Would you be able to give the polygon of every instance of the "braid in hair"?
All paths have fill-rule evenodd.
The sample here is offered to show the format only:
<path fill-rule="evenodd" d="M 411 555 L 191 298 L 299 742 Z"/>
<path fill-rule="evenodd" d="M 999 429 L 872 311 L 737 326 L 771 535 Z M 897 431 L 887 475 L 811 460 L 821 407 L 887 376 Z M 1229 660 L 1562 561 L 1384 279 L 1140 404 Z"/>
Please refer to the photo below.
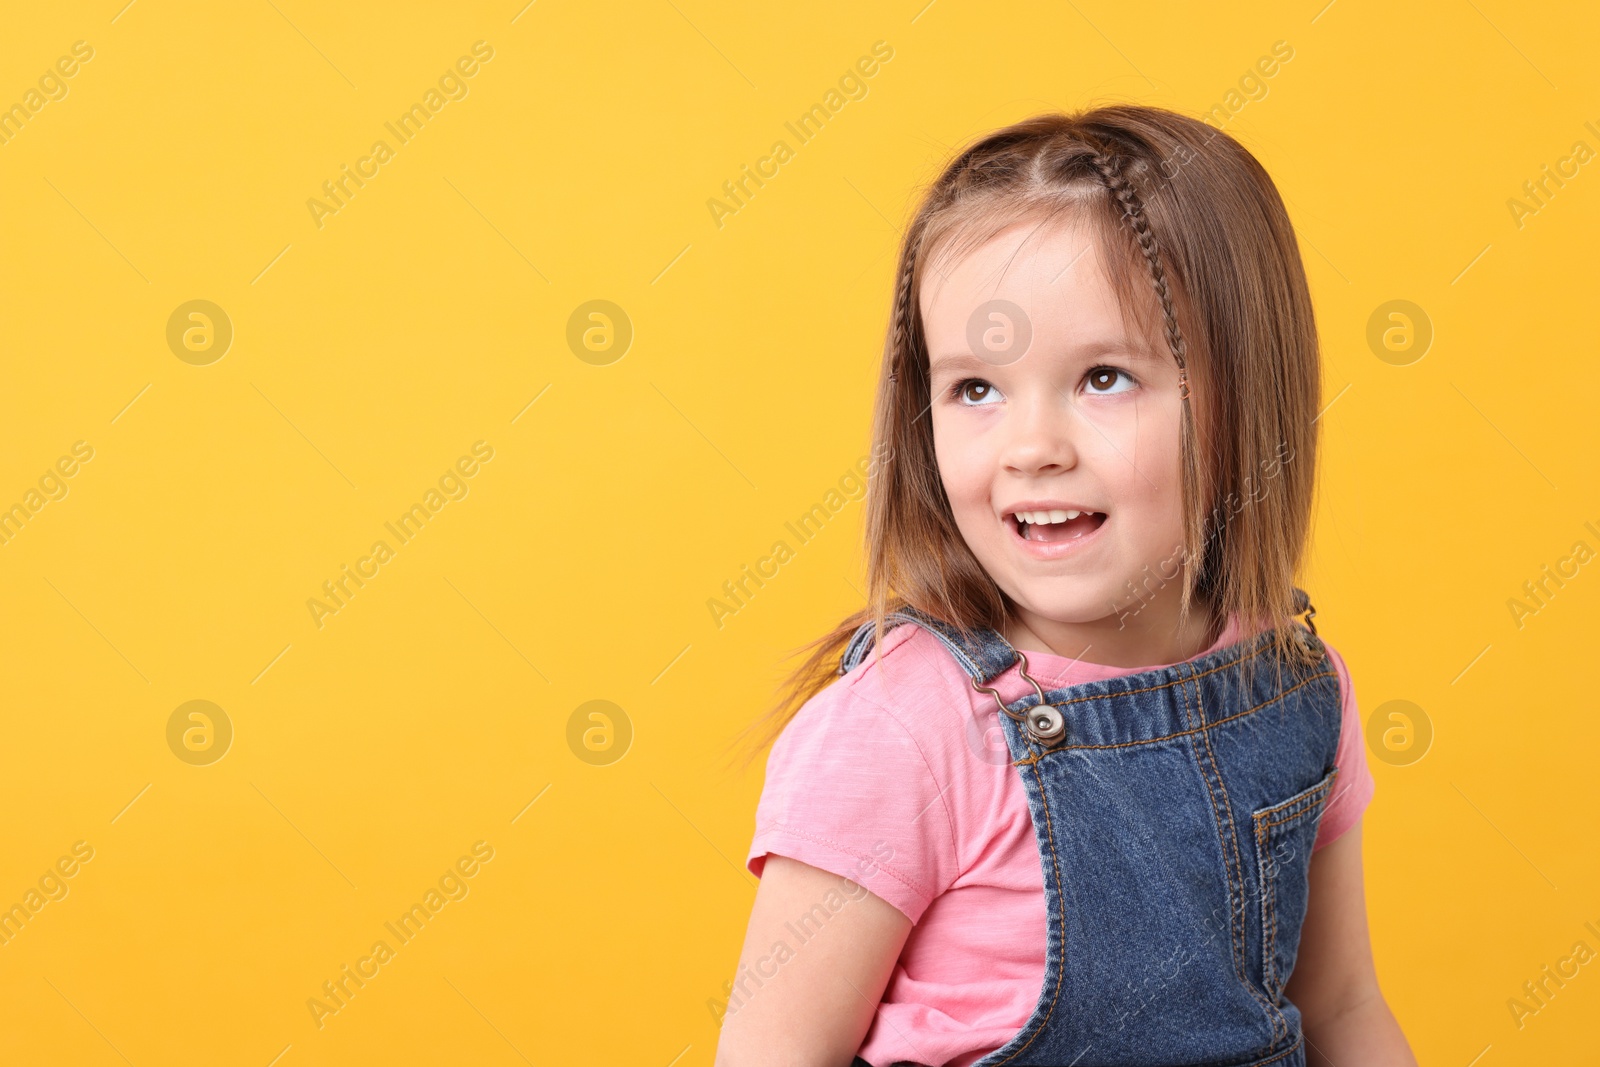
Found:
<path fill-rule="evenodd" d="M 893 314 L 891 340 L 891 361 L 888 381 L 892 384 L 897 382 L 898 364 L 906 350 L 910 329 L 911 316 L 916 312 L 910 307 L 913 276 L 917 259 L 926 229 L 920 226 L 907 245 L 896 288 Z"/>
<path fill-rule="evenodd" d="M 1147 222 L 1142 201 L 1122 170 L 1118 157 L 1099 151 L 1087 157 L 1090 163 L 1119 202 L 1150 268 L 1153 284 L 1161 305 L 1168 342 L 1180 371 L 1180 397 L 1187 401 L 1189 393 L 1184 340 L 1179 329 L 1160 255 L 1159 245 Z"/>

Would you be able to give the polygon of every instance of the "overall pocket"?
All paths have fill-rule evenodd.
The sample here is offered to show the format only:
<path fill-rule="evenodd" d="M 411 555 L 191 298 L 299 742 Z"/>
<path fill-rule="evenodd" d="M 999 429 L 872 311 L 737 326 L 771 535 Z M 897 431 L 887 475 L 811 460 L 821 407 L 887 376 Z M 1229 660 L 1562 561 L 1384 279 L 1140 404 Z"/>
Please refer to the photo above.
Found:
<path fill-rule="evenodd" d="M 1321 780 L 1309 788 L 1281 802 L 1252 813 L 1260 891 L 1264 987 L 1276 1003 L 1281 1003 L 1283 987 L 1293 969 L 1308 901 L 1310 860 L 1324 804 L 1339 770 L 1334 766 Z"/>

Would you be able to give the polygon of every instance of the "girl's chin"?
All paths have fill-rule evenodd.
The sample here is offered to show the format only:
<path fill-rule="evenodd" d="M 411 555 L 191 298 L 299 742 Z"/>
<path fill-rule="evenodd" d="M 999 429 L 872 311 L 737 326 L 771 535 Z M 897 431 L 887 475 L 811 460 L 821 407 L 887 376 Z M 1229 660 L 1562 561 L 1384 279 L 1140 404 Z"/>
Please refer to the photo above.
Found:
<path fill-rule="evenodd" d="M 1010 597 L 1012 609 L 1026 625 L 1036 622 L 1045 626 L 1071 626 L 1097 629 L 1105 625 L 1117 626 L 1120 613 L 1115 598 L 1111 597 L 1109 594 L 1098 599 L 1075 596 L 1068 598 L 1051 599 L 1037 596 Z"/>

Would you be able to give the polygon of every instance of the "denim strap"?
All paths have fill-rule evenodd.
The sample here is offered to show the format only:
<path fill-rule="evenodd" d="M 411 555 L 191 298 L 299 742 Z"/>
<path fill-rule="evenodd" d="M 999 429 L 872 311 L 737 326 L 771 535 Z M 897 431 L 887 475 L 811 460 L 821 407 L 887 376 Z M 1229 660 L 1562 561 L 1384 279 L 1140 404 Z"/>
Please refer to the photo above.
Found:
<path fill-rule="evenodd" d="M 949 650 L 959 665 L 975 682 L 985 683 L 1002 673 L 1016 662 L 1016 652 L 1002 636 L 989 627 L 980 627 L 975 631 L 963 634 L 958 628 L 914 607 L 906 606 L 888 614 L 885 621 L 886 630 L 905 623 L 920 625 L 936 636 Z M 841 658 L 838 673 L 842 675 L 855 668 L 867 655 L 876 639 L 874 623 L 869 619 L 859 627 L 849 642 Z"/>

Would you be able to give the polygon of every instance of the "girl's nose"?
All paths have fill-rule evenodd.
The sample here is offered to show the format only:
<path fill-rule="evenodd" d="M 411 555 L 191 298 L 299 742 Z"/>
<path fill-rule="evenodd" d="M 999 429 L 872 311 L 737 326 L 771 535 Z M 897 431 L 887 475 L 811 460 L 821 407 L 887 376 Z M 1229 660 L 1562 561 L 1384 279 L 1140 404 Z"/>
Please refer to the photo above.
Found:
<path fill-rule="evenodd" d="M 1022 403 L 1011 406 L 1002 432 L 1006 435 L 1001 460 L 1007 468 L 1021 474 L 1029 474 L 1053 468 L 1070 469 L 1078 463 L 1077 434 L 1085 430 L 1082 419 L 1071 409 L 1071 405 L 1041 393 L 1032 396 Z"/>

